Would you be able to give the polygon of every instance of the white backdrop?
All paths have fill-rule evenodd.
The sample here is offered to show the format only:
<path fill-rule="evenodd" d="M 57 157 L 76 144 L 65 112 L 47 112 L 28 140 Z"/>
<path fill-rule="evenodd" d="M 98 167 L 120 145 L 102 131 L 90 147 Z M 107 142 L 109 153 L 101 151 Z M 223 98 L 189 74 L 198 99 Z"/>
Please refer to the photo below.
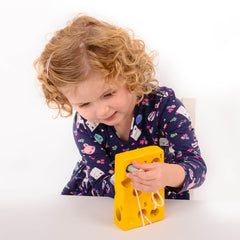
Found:
<path fill-rule="evenodd" d="M 64 119 L 53 119 L 55 113 L 46 106 L 36 79 L 32 63 L 40 54 L 47 41 L 53 32 L 62 27 L 78 13 L 85 13 L 124 27 L 132 28 L 137 35 L 145 41 L 148 47 L 159 51 L 159 62 L 157 72 L 157 77 L 163 85 L 173 88 L 179 97 L 195 97 L 197 102 L 196 109 L 196 130 L 203 156 L 208 166 L 207 180 L 203 186 L 195 192 L 195 199 L 224 199 L 231 198 L 240 199 L 239 185 L 240 181 L 240 162 L 238 145 L 240 113 L 239 102 L 240 90 L 239 86 L 240 70 L 240 9 L 237 1 L 226 0 L 222 1 L 210 0 L 195 1 L 189 0 L 159 1 L 123 0 L 119 1 L 95 0 L 82 1 L 78 0 L 53 0 L 29 1 L 9 1 L 1 6 L 0 13 L 1 38 L 0 51 L 1 84 L 0 91 L 1 122 L 0 127 L 0 196 L 13 195 L 38 195 L 59 194 L 70 177 L 75 163 L 80 157 L 72 136 L 72 118 Z"/>

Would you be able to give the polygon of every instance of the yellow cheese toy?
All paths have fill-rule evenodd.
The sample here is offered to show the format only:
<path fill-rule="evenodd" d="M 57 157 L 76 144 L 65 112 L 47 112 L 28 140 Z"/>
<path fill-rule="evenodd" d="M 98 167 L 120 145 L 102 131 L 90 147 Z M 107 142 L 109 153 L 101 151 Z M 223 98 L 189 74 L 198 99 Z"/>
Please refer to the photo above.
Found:
<path fill-rule="evenodd" d="M 148 146 L 146 147 L 117 154 L 116 153 L 115 160 L 115 186 L 114 209 L 114 221 L 117 226 L 124 230 L 127 230 L 138 227 L 164 219 L 164 189 L 162 189 L 157 192 L 142 192 L 135 190 L 131 183 L 131 179 L 126 177 L 127 172 L 132 172 L 139 169 L 134 168 L 131 164 L 133 160 L 142 163 L 164 162 L 164 152 L 160 147 L 156 146 Z"/>

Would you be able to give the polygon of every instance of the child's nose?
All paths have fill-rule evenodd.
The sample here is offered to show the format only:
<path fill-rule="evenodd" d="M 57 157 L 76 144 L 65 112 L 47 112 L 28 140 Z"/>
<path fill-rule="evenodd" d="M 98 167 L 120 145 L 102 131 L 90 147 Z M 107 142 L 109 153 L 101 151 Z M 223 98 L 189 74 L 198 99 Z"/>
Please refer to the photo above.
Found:
<path fill-rule="evenodd" d="M 108 117 L 107 115 L 109 110 L 109 107 L 106 105 L 100 104 L 96 106 L 96 112 L 97 118 L 102 119 Z"/>

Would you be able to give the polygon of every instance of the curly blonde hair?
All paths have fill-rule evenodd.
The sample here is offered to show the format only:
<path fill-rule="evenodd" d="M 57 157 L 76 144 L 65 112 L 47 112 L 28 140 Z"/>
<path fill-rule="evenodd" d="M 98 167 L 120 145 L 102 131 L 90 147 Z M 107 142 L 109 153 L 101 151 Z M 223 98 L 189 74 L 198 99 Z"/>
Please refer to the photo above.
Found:
<path fill-rule="evenodd" d="M 101 74 L 110 85 L 110 78 L 117 82 L 120 76 L 127 85 L 130 91 L 135 92 L 138 97 L 138 102 L 142 100 L 144 95 L 151 92 L 159 83 L 154 77 L 155 73 L 153 61 L 156 55 L 156 51 L 152 51 L 147 55 L 145 45 L 143 41 L 135 38 L 132 31 L 120 28 L 88 16 L 79 16 L 64 28 L 56 32 L 46 46 L 39 58 L 35 60 L 34 65 L 37 72 L 37 77 L 40 82 L 48 107 L 58 110 L 58 116 L 67 117 L 72 115 L 73 109 L 67 98 L 60 92 L 58 88 L 71 84 L 76 84 L 86 79 L 94 73 Z"/>

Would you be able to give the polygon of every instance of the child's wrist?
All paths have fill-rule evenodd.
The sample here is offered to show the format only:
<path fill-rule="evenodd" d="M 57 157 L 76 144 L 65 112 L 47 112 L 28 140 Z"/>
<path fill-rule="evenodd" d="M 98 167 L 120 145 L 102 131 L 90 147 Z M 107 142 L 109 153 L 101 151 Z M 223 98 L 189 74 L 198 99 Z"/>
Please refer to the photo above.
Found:
<path fill-rule="evenodd" d="M 180 165 L 176 164 L 168 164 L 167 169 L 168 175 L 167 186 L 174 188 L 182 188 L 183 185 L 185 180 L 185 172 L 184 168 Z"/>

